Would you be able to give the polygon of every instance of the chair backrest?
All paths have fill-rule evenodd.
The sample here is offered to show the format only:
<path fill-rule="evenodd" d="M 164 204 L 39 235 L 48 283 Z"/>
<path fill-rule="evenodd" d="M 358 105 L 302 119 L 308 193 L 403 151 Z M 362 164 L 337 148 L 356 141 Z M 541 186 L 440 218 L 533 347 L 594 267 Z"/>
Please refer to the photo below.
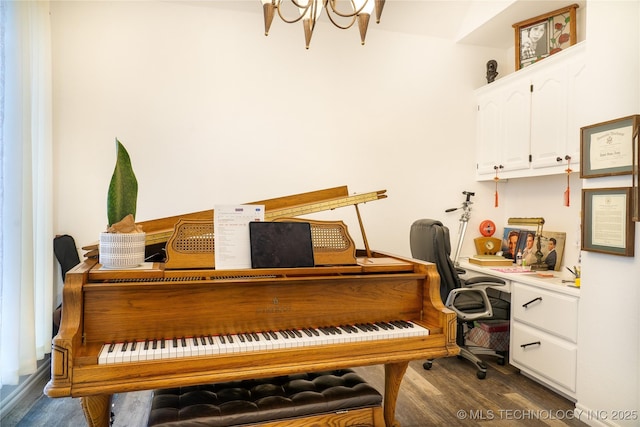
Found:
<path fill-rule="evenodd" d="M 54 253 L 61 267 L 62 278 L 64 282 L 66 272 L 80 263 L 79 257 L 74 239 L 69 235 L 58 235 L 54 239 Z"/>
<path fill-rule="evenodd" d="M 440 287 L 441 299 L 445 301 L 451 290 L 462 286 L 456 269 L 450 257 L 451 247 L 448 228 L 439 221 L 430 219 L 421 219 L 416 221 L 411 225 L 410 234 L 410 246 L 413 259 L 414 258 L 433 263 L 436 265 L 441 280 Z"/>

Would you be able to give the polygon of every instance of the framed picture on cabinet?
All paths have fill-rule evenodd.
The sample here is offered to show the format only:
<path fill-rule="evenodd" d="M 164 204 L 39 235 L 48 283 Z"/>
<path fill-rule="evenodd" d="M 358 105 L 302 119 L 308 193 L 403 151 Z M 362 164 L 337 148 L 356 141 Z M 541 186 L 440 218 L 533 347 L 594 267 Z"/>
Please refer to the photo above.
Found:
<path fill-rule="evenodd" d="M 635 223 L 631 219 L 631 187 L 617 187 L 619 188 L 582 189 L 582 250 L 630 257 L 634 256 Z"/>
<path fill-rule="evenodd" d="M 634 115 L 587 126 L 581 128 L 581 143 L 580 147 L 581 153 L 580 178 L 587 178 L 631 174 L 634 161 L 633 134 L 638 126 L 640 115 Z"/>
<path fill-rule="evenodd" d="M 515 31 L 515 69 L 518 70 L 532 64 L 575 44 L 577 40 L 576 31 L 576 15 L 577 3 L 569 6 L 513 24 Z"/>

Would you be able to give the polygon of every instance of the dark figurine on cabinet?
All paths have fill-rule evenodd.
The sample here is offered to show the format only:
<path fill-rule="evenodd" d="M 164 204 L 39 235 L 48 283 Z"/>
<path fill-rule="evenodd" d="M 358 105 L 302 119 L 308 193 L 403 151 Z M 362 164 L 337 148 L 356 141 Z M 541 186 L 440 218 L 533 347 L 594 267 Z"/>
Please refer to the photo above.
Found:
<path fill-rule="evenodd" d="M 487 75 L 486 73 L 487 82 L 489 83 L 493 82 L 498 74 L 497 69 L 497 61 L 495 60 L 489 60 L 487 63 Z"/>

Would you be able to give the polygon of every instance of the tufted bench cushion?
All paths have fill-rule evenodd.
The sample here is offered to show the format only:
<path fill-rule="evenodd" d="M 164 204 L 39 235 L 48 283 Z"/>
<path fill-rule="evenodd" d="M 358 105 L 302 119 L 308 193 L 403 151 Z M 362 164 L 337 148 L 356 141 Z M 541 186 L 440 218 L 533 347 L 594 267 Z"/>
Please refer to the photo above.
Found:
<path fill-rule="evenodd" d="M 172 427 L 197 426 L 224 427 L 298 418 L 321 414 L 342 413 L 363 408 L 381 407 L 382 397 L 377 391 L 350 369 L 274 377 L 254 380 L 247 380 L 159 390 L 155 390 L 148 425 L 153 426 Z"/>

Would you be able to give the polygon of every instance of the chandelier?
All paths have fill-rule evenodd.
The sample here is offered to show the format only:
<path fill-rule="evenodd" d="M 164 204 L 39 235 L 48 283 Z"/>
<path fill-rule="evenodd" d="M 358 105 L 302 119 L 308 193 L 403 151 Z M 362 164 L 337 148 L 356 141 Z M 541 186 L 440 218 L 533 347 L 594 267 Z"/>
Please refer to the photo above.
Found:
<path fill-rule="evenodd" d="M 375 6 L 376 16 L 376 22 L 379 24 L 385 0 L 261 0 L 263 5 L 265 32 L 266 37 L 276 11 L 282 20 L 287 23 L 302 21 L 307 49 L 308 50 L 315 25 L 324 8 L 331 23 L 339 29 L 349 29 L 357 20 L 362 45 L 364 45 L 367 30 L 371 13 Z"/>

